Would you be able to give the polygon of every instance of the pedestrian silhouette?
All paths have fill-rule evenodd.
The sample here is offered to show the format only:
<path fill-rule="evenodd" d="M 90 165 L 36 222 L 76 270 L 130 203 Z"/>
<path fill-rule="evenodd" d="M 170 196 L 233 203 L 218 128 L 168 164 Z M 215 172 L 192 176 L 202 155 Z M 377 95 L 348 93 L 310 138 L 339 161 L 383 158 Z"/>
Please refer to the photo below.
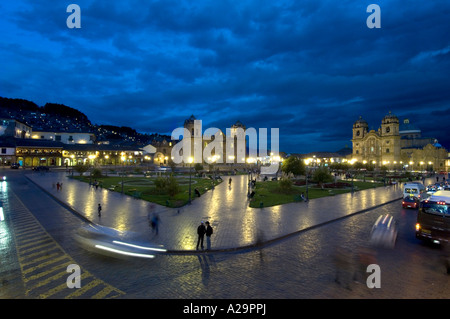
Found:
<path fill-rule="evenodd" d="M 213 229 L 210 225 L 209 221 L 206 221 L 206 231 L 205 231 L 207 246 L 207 250 L 210 250 L 211 248 L 211 236 L 213 233 Z"/>
<path fill-rule="evenodd" d="M 204 248 L 203 244 L 204 238 L 204 236 L 206 232 L 206 228 L 203 221 L 202 221 L 200 225 L 199 225 L 197 229 L 198 239 L 196 249 L 198 249 L 200 244 L 202 249 Z"/>
<path fill-rule="evenodd" d="M 98 216 L 101 217 L 101 212 L 102 208 L 100 202 L 98 205 Z"/>
<path fill-rule="evenodd" d="M 159 232 L 159 225 L 160 221 L 159 217 L 155 212 L 152 217 L 151 222 L 152 231 L 156 233 L 157 236 Z"/>

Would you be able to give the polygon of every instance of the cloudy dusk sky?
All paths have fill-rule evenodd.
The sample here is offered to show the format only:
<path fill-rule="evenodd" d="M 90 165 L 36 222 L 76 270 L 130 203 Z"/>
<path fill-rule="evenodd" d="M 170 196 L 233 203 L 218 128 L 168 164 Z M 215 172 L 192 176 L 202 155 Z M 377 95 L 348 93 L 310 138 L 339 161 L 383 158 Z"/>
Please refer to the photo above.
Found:
<path fill-rule="evenodd" d="M 64 104 L 82 111 L 93 123 L 132 127 L 142 133 L 170 133 L 192 115 L 203 120 L 203 128 L 216 127 L 224 130 L 238 120 L 248 127 L 261 128 L 280 128 L 280 151 L 291 153 L 305 153 L 315 151 L 336 151 L 346 146 L 351 147 L 352 125 L 360 116 L 367 120 L 371 129 L 378 129 L 384 116 L 390 111 L 402 120 L 407 118 L 422 131 L 422 136 L 435 138 L 450 150 L 450 1 L 427 1 L 373 0 L 369 1 L 323 0 L 270 1 L 174 0 L 149 1 L 53 0 L 5 0 L 0 3 L 2 37 L 0 41 L 0 96 L 30 100 L 41 106 L 48 102 Z M 365 11 L 372 2 L 381 7 L 381 28 L 369 29 L 365 21 L 371 13 Z M 68 29 L 66 21 L 70 14 L 66 10 L 71 3 L 79 5 L 81 12 L 81 28 Z"/>

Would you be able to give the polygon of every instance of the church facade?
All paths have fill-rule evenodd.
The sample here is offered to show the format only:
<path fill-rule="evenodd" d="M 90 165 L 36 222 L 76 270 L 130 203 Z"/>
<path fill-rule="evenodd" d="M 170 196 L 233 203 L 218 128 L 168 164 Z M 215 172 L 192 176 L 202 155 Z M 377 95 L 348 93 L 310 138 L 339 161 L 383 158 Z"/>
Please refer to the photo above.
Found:
<path fill-rule="evenodd" d="M 194 163 L 217 163 L 221 164 L 238 163 L 246 163 L 246 149 L 247 143 L 244 135 L 237 133 L 240 128 L 241 132 L 245 132 L 246 127 L 239 121 L 232 125 L 227 133 L 224 133 L 221 129 L 214 130 L 209 133 L 203 130 L 201 123 L 193 115 L 184 121 L 184 128 L 189 132 L 190 144 L 191 149 L 190 154 L 194 159 Z M 231 141 L 226 141 L 231 137 Z M 203 156 L 204 153 L 209 155 Z M 230 136 L 227 136 L 228 132 Z"/>
<path fill-rule="evenodd" d="M 447 162 L 448 154 L 447 150 L 440 145 L 436 139 L 432 138 L 422 137 L 421 130 L 414 127 L 407 118 L 402 122 L 393 114 L 390 112 L 381 120 L 381 125 L 377 130 L 369 129 L 369 124 L 361 117 L 353 123 L 352 134 L 352 162 L 357 161 L 366 164 L 371 164 L 375 167 L 385 166 L 390 169 L 425 170 L 443 171 L 447 170 Z"/>

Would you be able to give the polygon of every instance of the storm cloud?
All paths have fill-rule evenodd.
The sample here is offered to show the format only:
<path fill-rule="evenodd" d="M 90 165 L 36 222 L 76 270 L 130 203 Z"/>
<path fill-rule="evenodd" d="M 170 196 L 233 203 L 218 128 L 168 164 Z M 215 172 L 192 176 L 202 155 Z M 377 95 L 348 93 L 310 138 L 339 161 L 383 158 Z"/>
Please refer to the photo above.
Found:
<path fill-rule="evenodd" d="M 450 139 L 447 128 L 450 121 L 450 37 L 450 3 L 442 1 L 376 1 L 381 9 L 381 29 L 369 29 L 366 24 L 368 1 L 307 0 L 303 1 L 183 1 L 179 0 L 149 1 L 119 1 L 81 0 L 75 2 L 81 7 L 81 29 L 69 29 L 66 24 L 68 3 L 63 1 L 33 1 L 20 0 L 0 3 L 3 17 L 0 21 L 3 37 L 0 46 L 0 96 L 27 99 L 41 105 L 48 102 L 64 104 L 82 111 L 95 123 L 132 127 L 141 132 L 169 133 L 193 114 L 203 121 L 203 127 L 228 128 L 238 120 L 248 127 L 280 129 L 280 150 L 288 152 L 334 151 L 350 144 L 352 123 L 361 116 L 368 121 L 371 128 L 378 129 L 383 117 L 390 111 L 401 119 L 408 118 L 421 129 L 424 136 L 437 138 L 441 144 L 450 149 Z"/>

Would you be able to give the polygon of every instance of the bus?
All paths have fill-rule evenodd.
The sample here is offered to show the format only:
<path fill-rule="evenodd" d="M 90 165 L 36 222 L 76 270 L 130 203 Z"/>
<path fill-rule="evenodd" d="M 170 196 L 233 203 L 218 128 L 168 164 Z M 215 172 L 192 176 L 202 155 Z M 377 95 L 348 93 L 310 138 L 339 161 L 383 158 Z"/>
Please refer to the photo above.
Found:
<path fill-rule="evenodd" d="M 427 199 L 420 202 L 416 226 L 416 237 L 422 240 L 430 241 L 437 244 L 446 243 L 447 245 L 450 241 L 450 191 L 446 190 L 441 190 L 436 192 Z"/>

